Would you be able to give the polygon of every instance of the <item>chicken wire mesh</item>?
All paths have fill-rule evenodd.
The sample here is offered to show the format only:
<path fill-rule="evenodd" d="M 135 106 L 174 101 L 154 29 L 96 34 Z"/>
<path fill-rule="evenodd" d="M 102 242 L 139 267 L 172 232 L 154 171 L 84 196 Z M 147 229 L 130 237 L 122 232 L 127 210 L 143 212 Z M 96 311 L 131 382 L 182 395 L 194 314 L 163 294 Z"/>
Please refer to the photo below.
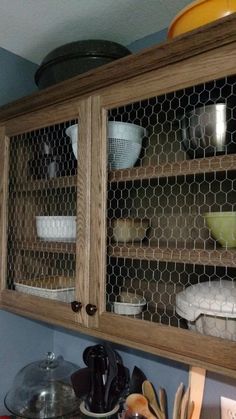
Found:
<path fill-rule="evenodd" d="M 108 231 L 107 264 L 106 307 L 107 311 L 183 328 L 190 328 L 211 335 L 236 340 L 236 296 L 235 292 L 236 258 L 236 162 L 234 154 L 236 150 L 236 78 L 231 76 L 209 82 L 108 110 L 108 161 L 113 160 L 113 170 L 108 173 L 107 227 Z M 109 128 L 112 123 L 113 127 L 122 123 L 124 131 L 131 126 L 140 126 L 144 130 L 140 135 L 141 145 L 138 157 L 132 155 L 132 138 L 126 139 L 126 154 L 135 160 L 125 165 L 109 152 L 114 140 L 119 134 L 109 138 Z M 214 295 L 214 302 L 208 298 L 209 289 L 203 294 L 199 293 L 198 283 L 208 284 L 210 288 L 219 290 Z M 186 289 L 190 290 L 196 305 L 194 315 L 190 316 L 192 304 L 183 293 Z M 177 306 L 176 295 L 183 297 Z"/>
<path fill-rule="evenodd" d="M 74 299 L 75 283 L 75 251 L 76 229 L 76 181 L 77 161 L 73 153 L 71 140 L 66 134 L 66 129 L 78 121 L 73 120 L 14 136 L 10 140 L 9 191 L 8 214 L 8 252 L 7 275 L 7 287 L 14 290 L 39 296 L 46 298 L 69 302 Z"/>

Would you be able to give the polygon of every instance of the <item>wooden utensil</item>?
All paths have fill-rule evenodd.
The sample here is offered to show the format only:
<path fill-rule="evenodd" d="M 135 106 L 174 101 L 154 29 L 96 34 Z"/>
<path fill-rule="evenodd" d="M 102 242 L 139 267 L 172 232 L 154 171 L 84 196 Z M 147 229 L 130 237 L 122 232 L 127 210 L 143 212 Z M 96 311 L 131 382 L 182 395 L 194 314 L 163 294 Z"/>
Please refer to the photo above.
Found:
<path fill-rule="evenodd" d="M 147 399 L 151 408 L 154 412 L 158 419 L 164 419 L 163 414 L 158 403 L 155 391 L 150 381 L 146 380 L 145 380 L 142 385 L 142 390 L 143 394 Z"/>
<path fill-rule="evenodd" d="M 193 401 L 189 402 L 189 403 L 187 415 L 187 419 L 192 419 L 192 416 L 194 408 L 194 402 Z"/>
<path fill-rule="evenodd" d="M 187 419 L 188 411 L 189 400 L 190 392 L 190 387 L 188 387 L 184 394 L 182 398 L 180 409 L 180 419 Z"/>
<path fill-rule="evenodd" d="M 189 379 L 190 393 L 189 402 L 194 402 L 193 413 L 192 411 L 191 419 L 199 419 L 200 417 L 201 410 L 203 397 L 204 390 L 205 378 L 206 370 L 202 368 L 192 366 L 190 369 L 189 374 Z"/>
<path fill-rule="evenodd" d="M 181 383 L 178 388 L 175 395 L 173 411 L 173 419 L 180 419 L 180 414 L 181 402 L 183 394 L 184 389 L 184 385 L 185 384 Z"/>
<path fill-rule="evenodd" d="M 133 413 L 138 413 L 144 416 L 148 419 L 156 419 L 156 418 L 151 412 L 149 409 L 148 402 L 147 398 L 143 395 L 138 393 L 134 393 L 129 395 L 126 399 L 126 405 L 129 411 Z"/>
<path fill-rule="evenodd" d="M 159 400 L 160 408 L 163 414 L 163 419 L 166 419 L 167 415 L 167 398 L 166 394 L 165 389 L 164 389 L 160 387 L 159 390 Z"/>

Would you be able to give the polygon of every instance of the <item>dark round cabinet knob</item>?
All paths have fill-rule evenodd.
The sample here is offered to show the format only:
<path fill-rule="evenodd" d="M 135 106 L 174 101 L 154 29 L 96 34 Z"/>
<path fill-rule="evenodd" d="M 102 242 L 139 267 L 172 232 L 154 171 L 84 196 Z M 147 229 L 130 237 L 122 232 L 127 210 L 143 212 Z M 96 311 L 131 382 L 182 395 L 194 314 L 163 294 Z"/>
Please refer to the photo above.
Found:
<path fill-rule="evenodd" d="M 73 301 L 72 303 L 71 301 L 71 307 L 74 312 L 76 312 L 80 311 L 82 307 L 82 303 L 77 301 Z"/>
<path fill-rule="evenodd" d="M 86 307 L 86 311 L 88 315 L 92 316 L 96 313 L 97 309 L 96 305 L 91 304 L 87 304 Z"/>

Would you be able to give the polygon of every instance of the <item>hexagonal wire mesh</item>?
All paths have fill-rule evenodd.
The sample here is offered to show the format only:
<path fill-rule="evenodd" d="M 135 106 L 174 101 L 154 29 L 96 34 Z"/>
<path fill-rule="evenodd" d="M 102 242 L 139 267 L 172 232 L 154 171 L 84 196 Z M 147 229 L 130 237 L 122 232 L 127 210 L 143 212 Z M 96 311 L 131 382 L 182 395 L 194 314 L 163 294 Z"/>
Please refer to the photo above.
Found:
<path fill-rule="evenodd" d="M 236 340 L 236 291 L 235 287 L 236 266 L 236 164 L 229 159 L 236 150 L 236 77 L 228 77 L 144 100 L 109 110 L 108 115 L 108 151 L 109 173 L 107 214 L 108 232 L 107 277 L 106 299 L 108 311 L 174 326 L 195 329 L 199 332 Z M 140 145 L 138 157 L 132 147 L 132 143 Z M 189 288 L 190 296 L 182 293 Z M 114 144 L 118 149 L 117 154 L 113 152 Z M 195 286 L 200 283 L 204 284 L 202 289 Z M 219 213 L 216 222 L 213 213 Z M 226 158 L 224 168 L 221 160 Z M 206 213 L 211 213 L 207 222 Z M 187 161 L 188 165 L 180 165 Z M 117 138 L 122 142 L 117 144 Z M 135 124 L 142 128 L 135 128 Z"/>
<path fill-rule="evenodd" d="M 75 279 L 76 200 L 76 185 L 75 178 L 77 161 L 73 153 L 71 140 L 66 133 L 66 128 L 78 122 L 73 120 L 54 125 L 16 136 L 10 139 L 9 195 L 8 220 L 8 243 L 7 284 L 8 288 L 23 292 L 37 295 L 47 298 L 68 302 L 74 300 Z"/>

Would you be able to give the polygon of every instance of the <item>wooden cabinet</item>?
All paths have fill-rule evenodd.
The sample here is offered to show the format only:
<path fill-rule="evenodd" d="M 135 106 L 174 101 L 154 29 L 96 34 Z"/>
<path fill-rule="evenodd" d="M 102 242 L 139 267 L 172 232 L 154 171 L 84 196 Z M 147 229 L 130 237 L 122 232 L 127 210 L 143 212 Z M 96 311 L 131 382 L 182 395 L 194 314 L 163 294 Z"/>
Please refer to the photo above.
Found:
<path fill-rule="evenodd" d="M 51 88 L 1 108 L 1 255 L 1 307 L 19 314 L 25 315 L 180 361 L 191 363 L 230 375 L 236 376 L 235 357 L 236 343 L 232 340 L 201 334 L 188 328 L 187 322 L 176 313 L 175 302 L 176 294 L 191 285 L 225 279 L 234 284 L 236 277 L 236 249 L 219 247 L 212 238 L 204 222 L 204 212 L 236 210 L 236 153 L 230 149 L 195 157 L 183 144 L 183 119 L 194 109 L 217 103 L 227 103 L 227 129 L 231 144 L 235 142 L 234 132 L 236 85 L 235 73 L 236 61 L 236 47 L 235 16 L 231 16 L 174 40 L 77 77 Z M 109 167 L 109 124 L 114 121 L 142 126 L 145 134 L 136 166 L 121 169 Z M 36 222 L 38 216 L 57 216 L 76 217 L 76 241 L 43 239 L 38 237 Z M 62 280 L 61 288 L 75 288 L 66 301 L 28 294 L 16 290 L 16 284 L 27 280 L 34 284 L 39 281 L 43 289 L 47 281 L 51 284 Z M 148 220 L 149 226 L 142 239 L 115 241 L 113 233 L 114 221 L 126 218 Z M 121 292 L 129 292 L 146 299 L 146 306 L 138 316 L 121 315 L 114 312 L 114 305 Z M 75 160 L 66 128 L 76 123 L 79 127 L 78 156 Z M 125 153 L 130 157 L 133 152 L 129 147 Z M 78 302 L 71 307 L 72 300 Z"/>
<path fill-rule="evenodd" d="M 3 170 L 5 180 L 2 186 L 5 204 L 1 212 L 5 214 L 3 227 L 5 239 L 4 250 L 7 256 L 3 268 L 3 299 L 17 311 L 22 311 L 31 315 L 65 324 L 81 324 L 86 327 L 89 319 L 84 310 L 73 311 L 70 302 L 75 301 L 89 303 L 90 281 L 88 272 L 89 260 L 90 227 L 89 218 L 90 198 L 91 120 L 90 116 L 91 110 L 90 100 L 86 98 L 83 102 L 75 100 L 72 104 L 55 106 L 32 114 L 27 118 L 23 117 L 14 119 L 14 123 L 5 126 L 6 136 L 2 135 L 2 143 L 6 149 Z M 66 134 L 66 128 L 76 123 L 80 126 L 80 141 L 78 155 L 78 160 L 75 159 L 69 138 Z M 64 222 L 75 218 L 80 221 L 75 224 L 74 236 Z M 53 173 L 49 172 L 50 162 L 56 160 L 56 168 Z M 40 226 L 41 230 L 37 230 L 37 222 L 39 217 L 48 224 Z M 55 235 L 57 228 L 62 233 L 60 238 Z M 39 302 L 38 296 L 44 298 Z"/>

